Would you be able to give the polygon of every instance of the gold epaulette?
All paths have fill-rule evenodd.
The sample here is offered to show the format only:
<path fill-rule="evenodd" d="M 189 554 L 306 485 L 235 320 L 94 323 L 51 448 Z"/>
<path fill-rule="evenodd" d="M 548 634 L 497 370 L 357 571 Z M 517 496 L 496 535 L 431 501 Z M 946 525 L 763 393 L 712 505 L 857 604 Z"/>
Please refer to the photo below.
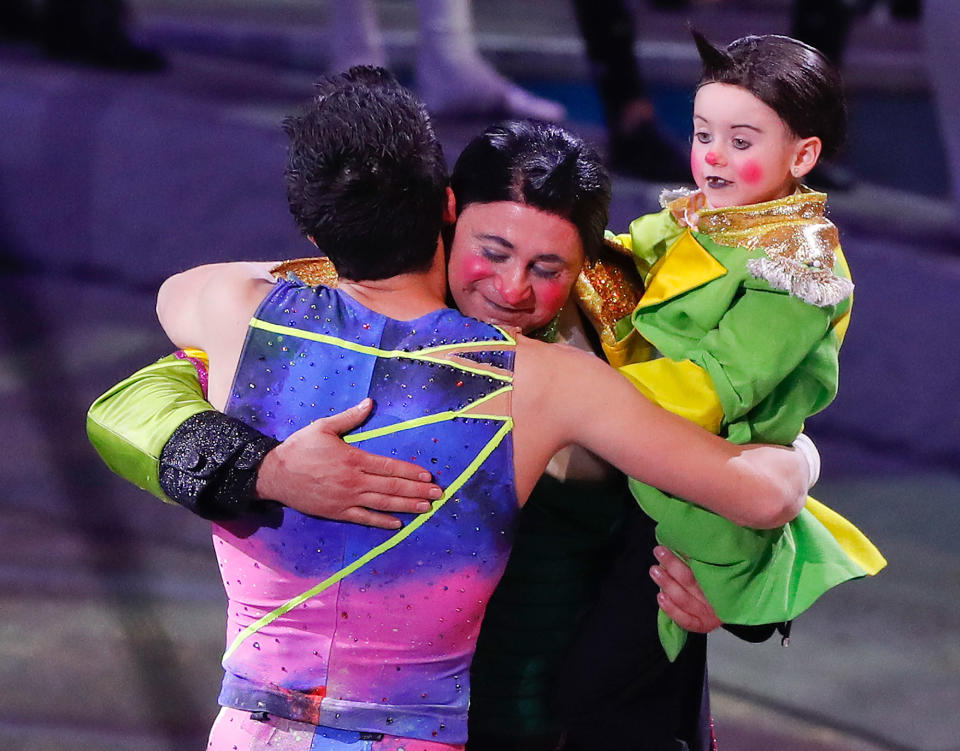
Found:
<path fill-rule="evenodd" d="M 296 279 L 309 286 L 315 286 L 322 285 L 327 287 L 334 288 L 338 286 L 339 277 L 331 261 L 326 257 L 308 257 L 284 261 L 271 269 L 271 273 L 279 279 Z"/>
<path fill-rule="evenodd" d="M 836 226 L 825 217 L 826 195 L 802 186 L 797 192 L 786 197 L 763 203 L 717 209 L 698 208 L 696 213 L 698 220 L 697 231 L 705 234 L 718 244 L 763 250 L 767 257 L 751 260 L 746 264 L 750 273 L 810 304 L 823 307 L 836 304 L 853 294 L 853 283 L 834 272 L 839 238 Z M 686 212 L 686 202 L 694 201 L 695 196 L 682 197 L 667 205 L 675 215 Z"/>
<path fill-rule="evenodd" d="M 633 312 L 643 293 L 643 280 L 635 265 L 632 255 L 615 240 L 607 239 L 598 259 L 587 260 L 582 269 L 575 284 L 574 293 L 578 304 L 598 333 L 603 344 L 610 346 L 616 342 L 614 327 L 617 321 Z"/>

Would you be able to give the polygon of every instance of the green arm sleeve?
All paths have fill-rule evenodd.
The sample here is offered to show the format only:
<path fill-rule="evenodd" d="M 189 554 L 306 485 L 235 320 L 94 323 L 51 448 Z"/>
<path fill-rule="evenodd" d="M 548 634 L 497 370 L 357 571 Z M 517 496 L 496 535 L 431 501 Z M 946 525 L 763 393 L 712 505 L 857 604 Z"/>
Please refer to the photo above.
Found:
<path fill-rule="evenodd" d="M 169 355 L 138 371 L 114 386 L 94 401 L 87 413 L 87 431 L 89 439 L 108 467 L 117 474 L 168 503 L 176 503 L 165 494 L 159 483 L 159 458 L 164 447 L 177 428 L 188 418 L 201 412 L 212 411 L 213 407 L 205 400 L 194 365 L 188 360 Z"/>
<path fill-rule="evenodd" d="M 737 442 L 759 440 L 788 444 L 800 431 L 806 418 L 827 405 L 836 394 L 838 341 L 828 333 L 833 309 L 817 308 L 787 294 L 747 288 L 721 320 L 719 326 L 709 332 L 688 357 L 709 374 L 722 404 L 728 425 L 728 437 Z"/>

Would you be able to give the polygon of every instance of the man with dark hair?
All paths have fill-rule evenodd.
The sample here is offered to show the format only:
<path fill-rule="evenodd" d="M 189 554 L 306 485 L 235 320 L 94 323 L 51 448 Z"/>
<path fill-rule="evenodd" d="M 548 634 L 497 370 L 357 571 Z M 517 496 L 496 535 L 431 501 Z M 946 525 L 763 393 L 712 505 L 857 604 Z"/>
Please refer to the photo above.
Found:
<path fill-rule="evenodd" d="M 383 69 L 357 66 L 346 73 L 326 77 L 318 83 L 315 103 L 300 114 L 286 119 L 283 125 L 290 141 L 285 177 L 289 207 L 301 232 L 315 243 L 343 275 L 352 278 L 383 279 L 406 271 L 426 271 L 432 260 L 435 240 L 441 229 L 448 176 L 442 148 L 428 122 L 424 108 Z M 391 127 L 380 133 L 384 119 L 391 121 Z M 378 139 L 377 149 L 369 148 L 372 137 Z"/>
<path fill-rule="evenodd" d="M 291 144 L 288 172 L 293 216 L 332 259 L 340 276 L 337 289 L 252 277 L 244 263 L 201 267 L 173 277 L 160 290 L 157 314 L 174 343 L 201 347 L 210 355 L 210 403 L 276 440 L 294 439 L 300 427 L 354 404 L 377 403 L 368 421 L 346 438 L 376 454 L 412 458 L 430 467 L 442 492 L 427 511 L 395 531 L 338 523 L 269 502 L 214 525 L 214 543 L 229 601 L 222 704 L 209 749 L 261 749 L 260 739 L 282 748 L 433 751 L 464 747 L 470 662 L 484 608 L 507 560 L 518 512 L 550 458 L 563 446 L 577 442 L 625 471 L 753 527 L 778 526 L 800 511 L 811 471 L 805 459 L 785 447 L 734 446 L 654 407 L 599 359 L 472 319 L 446 307 L 445 262 L 438 224 L 453 211 L 454 195 L 442 185 L 446 175 L 429 119 L 420 103 L 380 70 L 354 69 L 325 80 L 309 111 L 286 122 Z M 422 205 L 434 236 L 399 214 Z"/>

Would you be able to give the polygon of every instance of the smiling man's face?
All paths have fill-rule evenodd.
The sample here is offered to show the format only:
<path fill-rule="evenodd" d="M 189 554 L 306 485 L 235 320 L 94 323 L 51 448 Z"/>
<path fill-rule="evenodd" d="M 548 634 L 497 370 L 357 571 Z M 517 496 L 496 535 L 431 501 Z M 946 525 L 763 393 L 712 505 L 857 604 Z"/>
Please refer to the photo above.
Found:
<path fill-rule="evenodd" d="M 584 260 L 582 242 L 575 226 L 565 218 L 524 204 L 504 201 L 484 204 L 471 204 L 464 208 L 458 217 L 448 263 L 448 282 L 454 300 L 461 313 L 495 324 L 518 327 L 526 333 L 547 325 L 567 300 Z"/>

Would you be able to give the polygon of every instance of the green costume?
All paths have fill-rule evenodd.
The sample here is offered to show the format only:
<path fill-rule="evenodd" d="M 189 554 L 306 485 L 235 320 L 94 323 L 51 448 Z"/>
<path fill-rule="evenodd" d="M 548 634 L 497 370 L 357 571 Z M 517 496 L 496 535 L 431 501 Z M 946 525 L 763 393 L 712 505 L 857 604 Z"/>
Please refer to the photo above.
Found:
<path fill-rule="evenodd" d="M 666 204 L 663 211 L 635 220 L 626 236 L 610 239 L 632 254 L 645 280 L 645 291 L 632 313 L 612 325 L 598 325 L 608 358 L 651 400 L 737 443 L 760 442 L 788 444 L 801 432 L 805 418 L 827 407 L 837 393 L 838 351 L 846 330 L 852 299 L 852 287 L 833 224 L 824 218 L 825 195 L 804 190 L 781 200 L 748 206 L 698 211 L 693 230 L 683 224 L 700 194 L 683 195 Z M 788 621 L 804 611 L 824 592 L 844 581 L 875 573 L 886 564 L 881 555 L 853 525 L 812 498 L 796 520 L 776 530 L 746 529 L 706 510 L 631 479 L 631 490 L 643 509 L 657 522 L 657 540 L 685 558 L 722 622 L 749 625 Z M 682 646 L 686 634 L 661 612 L 661 640 L 672 659 Z M 586 296 L 602 296 L 602 290 L 588 289 Z"/>

